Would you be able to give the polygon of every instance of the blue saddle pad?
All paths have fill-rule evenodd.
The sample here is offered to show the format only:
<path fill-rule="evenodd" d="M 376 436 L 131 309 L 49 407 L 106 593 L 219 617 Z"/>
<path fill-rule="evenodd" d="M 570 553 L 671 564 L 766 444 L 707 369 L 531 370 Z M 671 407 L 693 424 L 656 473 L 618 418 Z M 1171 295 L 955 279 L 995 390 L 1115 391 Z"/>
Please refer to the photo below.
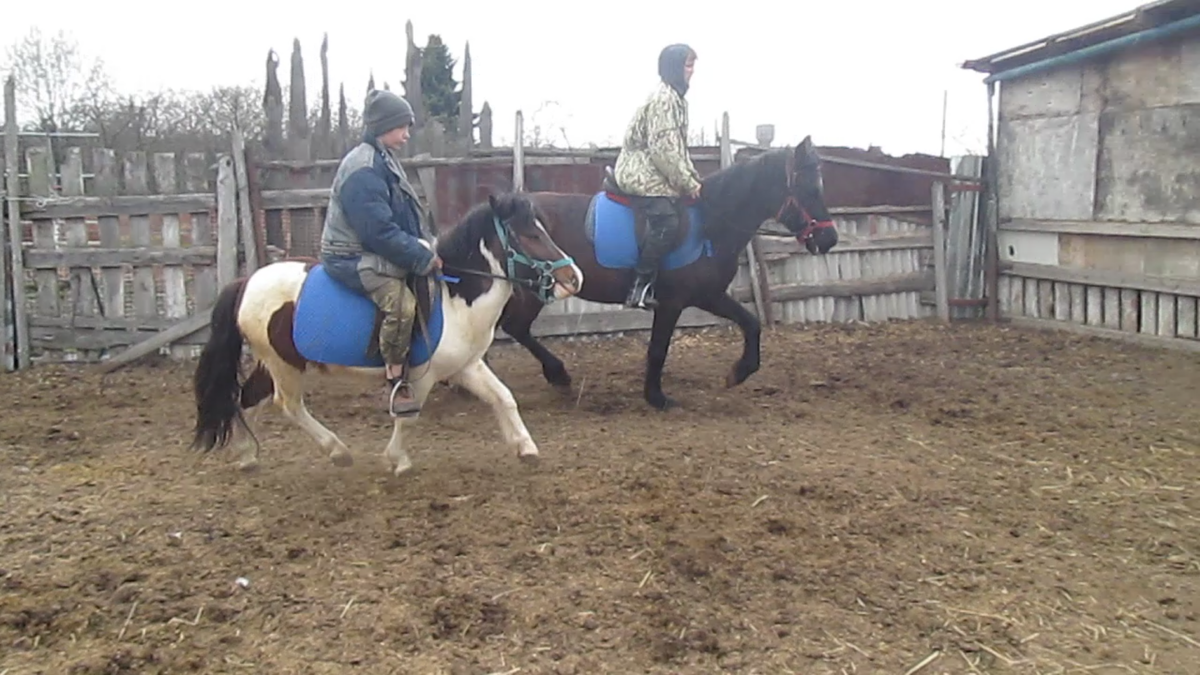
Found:
<path fill-rule="evenodd" d="M 351 367 L 384 367 L 384 362 L 372 338 L 378 309 L 370 299 L 345 286 L 328 275 L 323 266 L 318 264 L 308 271 L 296 305 L 292 332 L 295 345 L 304 358 L 314 362 Z M 420 331 L 420 322 L 415 322 L 409 356 L 409 365 L 418 366 L 428 362 L 440 341 L 445 326 L 440 290 L 434 294 L 428 326 L 429 339 Z"/>
<path fill-rule="evenodd" d="M 586 229 L 591 236 L 597 261 L 602 266 L 612 269 L 629 269 L 636 266 L 639 250 L 632 208 L 614 200 L 602 191 L 594 196 L 588 210 Z M 709 256 L 713 254 L 711 242 L 701 236 L 703 220 L 700 205 L 689 206 L 689 230 L 683 242 L 663 257 L 660 263 L 660 269 L 670 270 L 689 265 L 703 255 Z"/>

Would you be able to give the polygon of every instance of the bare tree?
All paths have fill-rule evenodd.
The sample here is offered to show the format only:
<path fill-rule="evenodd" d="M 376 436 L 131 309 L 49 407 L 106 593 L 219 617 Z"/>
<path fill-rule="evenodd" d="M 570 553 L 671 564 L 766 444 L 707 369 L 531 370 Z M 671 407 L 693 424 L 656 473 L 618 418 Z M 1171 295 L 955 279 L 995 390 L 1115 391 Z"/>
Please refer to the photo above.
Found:
<path fill-rule="evenodd" d="M 83 121 L 72 118 L 89 108 L 95 108 L 112 98 L 113 92 L 110 79 L 101 60 L 97 58 L 86 58 L 80 51 L 76 42 L 63 31 L 47 36 L 36 25 L 22 38 L 6 48 L 6 66 L 16 78 L 20 113 L 37 120 L 37 128 L 45 132 L 69 128 Z"/>
<path fill-rule="evenodd" d="M 572 117 L 563 111 L 562 106 L 556 101 L 548 100 L 542 102 L 527 118 L 523 141 L 524 146 L 530 148 L 563 148 L 568 149 L 572 147 L 566 133 L 566 122 Z"/>

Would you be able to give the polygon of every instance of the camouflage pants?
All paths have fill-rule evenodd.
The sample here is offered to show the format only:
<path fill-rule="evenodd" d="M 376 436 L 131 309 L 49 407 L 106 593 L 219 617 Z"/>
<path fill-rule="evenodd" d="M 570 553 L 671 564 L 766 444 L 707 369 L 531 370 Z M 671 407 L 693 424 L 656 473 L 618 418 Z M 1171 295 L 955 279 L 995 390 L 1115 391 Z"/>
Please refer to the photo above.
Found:
<path fill-rule="evenodd" d="M 370 269 L 364 269 L 359 272 L 361 281 L 370 298 L 384 315 L 379 332 L 379 351 L 388 365 L 399 365 L 405 363 L 408 355 L 417 308 L 416 297 L 406 284 L 405 279 L 381 275 Z"/>

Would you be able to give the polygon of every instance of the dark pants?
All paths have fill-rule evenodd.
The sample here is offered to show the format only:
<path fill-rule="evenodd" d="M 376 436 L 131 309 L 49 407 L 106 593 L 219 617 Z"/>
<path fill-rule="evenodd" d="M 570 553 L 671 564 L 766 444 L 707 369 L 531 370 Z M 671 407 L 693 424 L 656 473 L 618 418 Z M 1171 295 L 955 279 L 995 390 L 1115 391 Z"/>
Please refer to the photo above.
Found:
<path fill-rule="evenodd" d="M 646 223 L 645 234 L 640 247 L 639 273 L 648 274 L 656 270 L 652 268 L 645 268 L 641 263 L 656 264 L 661 256 L 665 255 L 673 237 L 682 223 L 683 208 L 680 200 L 676 198 L 635 196 L 631 198 L 631 207 L 643 217 Z"/>
<path fill-rule="evenodd" d="M 646 224 L 645 233 L 641 242 L 638 261 L 635 268 L 637 278 L 632 289 L 627 304 L 636 307 L 644 307 L 656 304 L 648 295 L 649 286 L 654 282 L 662 258 L 670 249 L 673 239 L 687 214 L 681 200 L 677 198 L 635 196 L 630 199 L 634 211 Z"/>

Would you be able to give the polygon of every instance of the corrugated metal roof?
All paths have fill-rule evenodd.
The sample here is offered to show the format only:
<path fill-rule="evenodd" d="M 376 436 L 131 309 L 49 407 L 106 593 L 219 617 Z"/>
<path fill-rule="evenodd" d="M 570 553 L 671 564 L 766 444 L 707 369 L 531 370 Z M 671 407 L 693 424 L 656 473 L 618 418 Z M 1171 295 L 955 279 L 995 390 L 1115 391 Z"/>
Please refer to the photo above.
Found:
<path fill-rule="evenodd" d="M 1070 30 L 1027 43 L 984 57 L 963 62 L 962 68 L 990 74 L 1073 52 L 1094 45 L 1200 14 L 1200 0 L 1158 0 L 1124 13 Z"/>

